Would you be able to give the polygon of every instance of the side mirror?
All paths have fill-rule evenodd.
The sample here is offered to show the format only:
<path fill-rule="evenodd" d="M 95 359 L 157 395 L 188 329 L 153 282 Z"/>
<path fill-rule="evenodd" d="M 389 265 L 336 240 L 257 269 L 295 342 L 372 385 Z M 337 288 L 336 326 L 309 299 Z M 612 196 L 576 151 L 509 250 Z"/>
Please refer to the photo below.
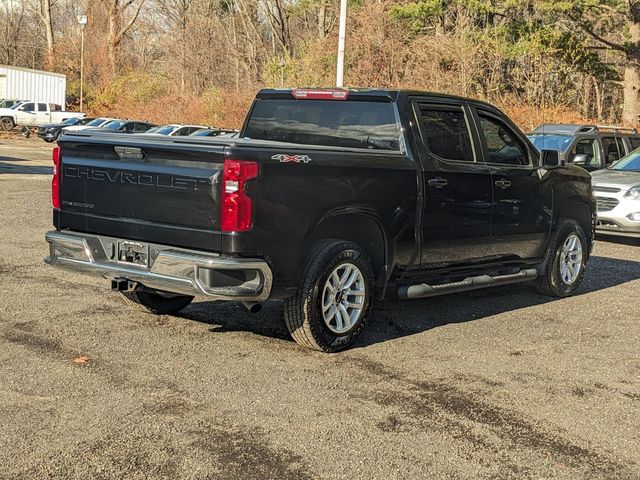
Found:
<path fill-rule="evenodd" d="M 588 164 L 588 155 L 586 154 L 578 154 L 573 157 L 572 162 L 573 164 L 580 165 L 584 165 Z"/>
<path fill-rule="evenodd" d="M 564 161 L 563 156 L 558 150 L 546 150 L 542 149 L 540 153 L 541 161 L 541 165 L 546 168 L 556 167 L 564 165 Z"/>

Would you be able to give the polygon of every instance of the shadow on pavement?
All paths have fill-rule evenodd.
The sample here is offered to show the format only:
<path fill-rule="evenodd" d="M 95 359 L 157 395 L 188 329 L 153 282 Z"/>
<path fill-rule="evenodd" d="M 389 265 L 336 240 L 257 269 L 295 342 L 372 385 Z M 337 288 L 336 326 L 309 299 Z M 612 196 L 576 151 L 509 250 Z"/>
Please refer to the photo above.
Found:
<path fill-rule="evenodd" d="M 595 239 L 599 242 L 619 244 L 627 245 L 632 246 L 640 246 L 640 234 L 636 237 L 635 237 L 608 235 L 597 234 Z"/>
<path fill-rule="evenodd" d="M 499 314 L 559 300 L 538 294 L 532 283 L 490 288 L 463 293 L 412 301 L 378 301 L 368 324 L 356 343 L 357 348 L 419 333 L 448 324 L 469 322 Z M 239 304 L 208 302 L 199 302 L 191 305 L 179 315 L 184 318 L 212 325 L 211 332 L 220 333 L 244 331 L 262 336 L 286 340 L 291 340 L 283 320 L 282 302 L 272 302 L 265 304 L 261 313 L 251 314 Z M 579 296 L 613 287 L 640 279 L 640 262 L 594 256 L 590 259 L 584 280 L 578 292 Z"/>
<path fill-rule="evenodd" d="M 29 160 L 18 158 L 0 156 L 0 174 L 23 174 L 46 175 L 52 175 L 53 171 L 53 166 L 31 165 L 23 165 L 13 163 L 15 162 L 24 162 Z"/>

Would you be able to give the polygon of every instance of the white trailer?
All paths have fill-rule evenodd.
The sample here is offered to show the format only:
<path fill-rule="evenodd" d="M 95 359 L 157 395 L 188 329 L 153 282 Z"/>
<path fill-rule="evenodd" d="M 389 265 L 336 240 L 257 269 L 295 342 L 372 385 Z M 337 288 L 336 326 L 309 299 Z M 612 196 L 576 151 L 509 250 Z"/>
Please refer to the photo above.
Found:
<path fill-rule="evenodd" d="M 28 100 L 33 102 L 50 103 L 60 105 L 64 110 L 66 101 L 66 76 L 61 74 L 3 65 L 0 65 L 0 99 Z"/>

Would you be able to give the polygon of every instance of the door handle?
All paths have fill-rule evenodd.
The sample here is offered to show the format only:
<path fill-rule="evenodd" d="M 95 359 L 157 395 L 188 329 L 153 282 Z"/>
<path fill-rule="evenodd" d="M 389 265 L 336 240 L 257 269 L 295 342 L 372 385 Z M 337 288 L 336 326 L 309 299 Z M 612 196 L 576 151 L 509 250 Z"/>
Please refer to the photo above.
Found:
<path fill-rule="evenodd" d="M 432 187 L 438 188 L 442 188 L 448 185 L 448 180 L 438 177 L 427 180 L 428 181 L 428 185 Z"/>
<path fill-rule="evenodd" d="M 511 186 L 511 182 L 507 180 L 498 180 L 494 182 L 495 186 L 496 186 L 503 189 L 509 188 Z"/>

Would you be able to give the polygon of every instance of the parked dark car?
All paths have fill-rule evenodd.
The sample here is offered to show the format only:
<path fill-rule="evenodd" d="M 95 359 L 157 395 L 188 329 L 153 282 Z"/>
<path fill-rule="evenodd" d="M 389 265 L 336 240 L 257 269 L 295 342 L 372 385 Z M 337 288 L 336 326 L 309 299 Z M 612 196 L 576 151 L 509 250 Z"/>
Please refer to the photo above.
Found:
<path fill-rule="evenodd" d="M 206 127 L 195 125 L 169 124 L 166 125 L 158 126 L 151 129 L 144 133 L 151 134 L 173 136 L 187 136 Z"/>
<path fill-rule="evenodd" d="M 147 122 L 135 120 L 124 120 L 116 119 L 104 125 L 98 129 L 87 129 L 82 131 L 82 133 L 87 133 L 98 132 L 102 134 L 105 133 L 123 133 L 127 134 L 136 133 L 142 133 L 146 132 L 150 129 L 157 126 L 157 125 Z"/>
<path fill-rule="evenodd" d="M 331 353 L 351 345 L 371 314 L 373 302 L 389 293 L 403 300 L 535 280 L 540 293 L 561 298 L 574 294 L 581 282 L 592 247 L 595 218 L 590 175 L 579 167 L 561 165 L 556 151 L 539 152 L 504 114 L 487 103 L 456 97 L 414 91 L 297 89 L 259 91 L 238 138 L 129 136 L 112 141 L 101 133 L 64 134 L 54 152 L 53 217 L 55 229 L 45 235 L 50 245 L 48 264 L 111 279 L 111 288 L 122 293 L 127 300 L 157 315 L 178 312 L 199 295 L 217 301 L 241 301 L 252 312 L 269 299 L 284 299 L 285 323 L 297 343 Z"/>
<path fill-rule="evenodd" d="M 41 126 L 38 129 L 37 137 L 41 138 L 47 142 L 52 142 L 57 140 L 61 133 L 63 128 L 71 126 L 76 126 L 85 125 L 95 119 L 93 118 L 81 118 L 73 117 L 75 118 L 70 118 L 61 123 L 55 124 L 49 124 Z"/>
<path fill-rule="evenodd" d="M 213 137 L 222 135 L 229 136 L 239 133 L 237 130 L 227 129 L 223 129 L 208 128 L 204 129 L 200 129 L 190 134 L 190 136 L 203 137 Z"/>
<path fill-rule="evenodd" d="M 588 171 L 592 171 L 606 168 L 640 146 L 640 136 L 636 129 L 613 126 L 581 125 L 545 124 L 538 127 L 532 132 L 526 135 L 538 150 L 547 149 L 559 150 L 567 162 L 581 167 Z"/>

